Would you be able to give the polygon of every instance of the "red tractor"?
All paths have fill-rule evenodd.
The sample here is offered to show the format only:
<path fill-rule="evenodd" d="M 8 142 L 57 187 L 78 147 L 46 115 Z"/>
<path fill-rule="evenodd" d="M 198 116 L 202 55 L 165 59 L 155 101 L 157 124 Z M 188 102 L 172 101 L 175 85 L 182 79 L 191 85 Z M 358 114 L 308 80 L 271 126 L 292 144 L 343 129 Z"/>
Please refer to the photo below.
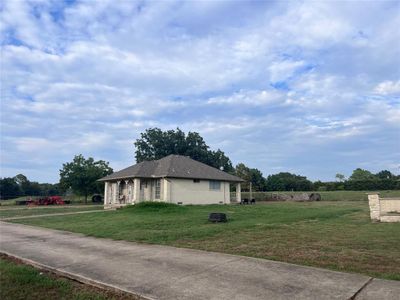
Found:
<path fill-rule="evenodd" d="M 34 200 L 28 200 L 26 204 L 31 206 L 48 205 L 64 205 L 65 203 L 63 199 L 59 196 L 50 196 L 46 197 L 43 197 L 37 198 Z"/>

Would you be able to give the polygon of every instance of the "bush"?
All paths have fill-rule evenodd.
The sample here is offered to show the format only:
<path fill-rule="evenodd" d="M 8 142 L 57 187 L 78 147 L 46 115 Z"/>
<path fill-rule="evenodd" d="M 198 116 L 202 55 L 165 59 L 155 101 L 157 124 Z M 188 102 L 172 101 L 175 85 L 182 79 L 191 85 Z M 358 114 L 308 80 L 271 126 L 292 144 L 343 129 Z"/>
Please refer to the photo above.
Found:
<path fill-rule="evenodd" d="M 141 202 L 132 206 L 125 207 L 124 209 L 126 209 L 138 211 L 147 211 L 152 212 L 163 211 L 161 212 L 169 211 L 173 211 L 185 209 L 185 208 L 186 207 L 171 203 L 162 202 L 144 201 L 146 202 Z"/>

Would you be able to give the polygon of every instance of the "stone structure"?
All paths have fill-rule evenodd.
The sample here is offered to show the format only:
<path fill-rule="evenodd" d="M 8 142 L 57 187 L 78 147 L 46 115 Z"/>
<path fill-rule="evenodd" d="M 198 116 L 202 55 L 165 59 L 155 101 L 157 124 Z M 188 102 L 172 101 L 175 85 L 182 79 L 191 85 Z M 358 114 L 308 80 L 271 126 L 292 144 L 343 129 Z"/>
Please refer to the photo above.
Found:
<path fill-rule="evenodd" d="M 380 198 L 378 193 L 368 193 L 368 197 L 370 212 L 370 216 L 372 221 L 385 222 L 400 222 L 400 198 Z"/>
<path fill-rule="evenodd" d="M 319 193 L 297 193 L 289 194 L 283 193 L 275 194 L 275 193 L 270 196 L 272 197 L 265 200 L 270 201 L 295 201 L 299 202 L 312 201 L 320 201 L 321 197 Z"/>

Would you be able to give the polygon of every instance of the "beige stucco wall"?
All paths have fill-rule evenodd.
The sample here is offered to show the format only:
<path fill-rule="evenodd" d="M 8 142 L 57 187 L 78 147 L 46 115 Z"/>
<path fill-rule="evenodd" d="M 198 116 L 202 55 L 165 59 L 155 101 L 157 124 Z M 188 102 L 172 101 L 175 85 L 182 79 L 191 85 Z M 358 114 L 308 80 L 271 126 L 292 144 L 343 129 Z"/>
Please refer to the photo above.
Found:
<path fill-rule="evenodd" d="M 220 190 L 210 190 L 209 185 L 209 180 L 202 180 L 198 183 L 194 183 L 192 179 L 177 179 L 169 178 L 168 183 L 169 191 L 164 194 L 168 196 L 169 200 L 168 202 L 175 203 L 182 202 L 182 204 L 230 204 L 230 191 L 228 182 L 221 182 Z"/>
<path fill-rule="evenodd" d="M 230 204 L 230 186 L 229 182 L 220 182 L 220 190 L 210 190 L 209 184 L 209 180 L 200 180 L 200 182 L 196 183 L 191 179 L 182 179 L 166 178 L 160 179 L 160 199 L 155 199 L 155 184 L 153 179 L 146 179 L 132 178 L 124 189 L 122 189 L 122 194 L 126 195 L 126 200 L 124 204 L 137 203 L 144 201 L 163 201 L 173 203 L 183 202 L 182 204 Z M 120 204 L 118 189 L 119 191 L 118 181 L 111 181 L 105 183 L 105 205 Z M 147 180 L 147 187 L 143 184 Z"/>

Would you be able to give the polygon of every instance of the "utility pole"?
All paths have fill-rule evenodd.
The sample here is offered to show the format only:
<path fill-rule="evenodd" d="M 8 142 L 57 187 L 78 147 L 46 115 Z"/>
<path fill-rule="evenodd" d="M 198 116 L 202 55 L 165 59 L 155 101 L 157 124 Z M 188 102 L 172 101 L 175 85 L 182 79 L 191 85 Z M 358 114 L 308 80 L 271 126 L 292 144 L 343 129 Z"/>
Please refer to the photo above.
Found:
<path fill-rule="evenodd" d="M 250 203 L 252 199 L 253 199 L 252 196 L 252 183 L 251 180 L 249 185 L 250 197 Z"/>

